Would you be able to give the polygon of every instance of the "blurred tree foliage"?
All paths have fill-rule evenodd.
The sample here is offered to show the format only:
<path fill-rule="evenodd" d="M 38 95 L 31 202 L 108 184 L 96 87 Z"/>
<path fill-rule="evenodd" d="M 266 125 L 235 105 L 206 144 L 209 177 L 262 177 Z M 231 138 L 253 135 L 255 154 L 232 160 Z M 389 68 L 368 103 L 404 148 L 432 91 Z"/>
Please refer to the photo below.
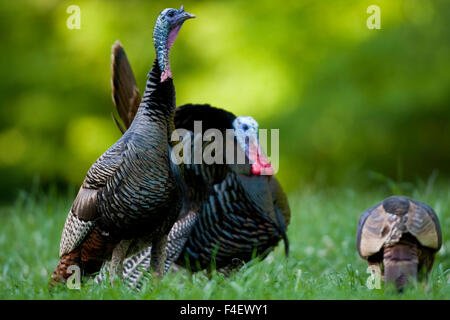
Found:
<path fill-rule="evenodd" d="M 310 183 L 336 186 L 343 183 L 374 184 L 379 176 L 402 180 L 426 178 L 435 170 L 444 178 L 450 176 L 450 36 L 450 2 L 446 0 L 369 0 L 237 1 L 186 1 L 182 2 L 187 10 L 199 17 L 184 26 L 171 54 L 178 104 L 191 102 L 211 104 L 228 108 L 237 114 L 250 115 L 258 120 L 261 128 L 279 128 L 281 161 L 278 175 L 288 190 Z M 89 165 L 121 136 L 110 118 L 113 107 L 110 91 L 110 46 L 118 39 L 123 43 L 133 67 L 141 93 L 154 56 L 152 41 L 152 27 L 157 14 L 165 7 L 180 7 L 180 1 L 95 1 L 22 0 L 0 2 L 1 53 L 0 66 L 0 195 L 8 199 L 18 187 L 28 188 L 36 176 L 41 184 L 80 185 Z M 381 10 L 381 30 L 369 30 L 366 25 L 368 5 L 377 4 Z M 68 30 L 66 9 L 71 3 L 81 7 L 81 29 Z"/>

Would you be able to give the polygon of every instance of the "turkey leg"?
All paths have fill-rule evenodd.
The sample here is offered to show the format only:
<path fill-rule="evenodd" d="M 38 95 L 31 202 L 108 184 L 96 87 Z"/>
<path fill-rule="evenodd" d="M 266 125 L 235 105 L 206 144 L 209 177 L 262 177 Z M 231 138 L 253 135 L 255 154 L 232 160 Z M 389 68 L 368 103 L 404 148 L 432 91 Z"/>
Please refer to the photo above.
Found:
<path fill-rule="evenodd" d="M 159 278 L 163 276 L 164 269 L 164 265 L 166 258 L 166 248 L 168 237 L 167 233 L 163 235 L 163 236 L 158 239 L 153 241 L 152 245 L 151 256 L 151 260 L 150 264 L 152 272 L 154 277 L 158 277 Z"/>
<path fill-rule="evenodd" d="M 113 250 L 110 265 L 110 283 L 113 288 L 113 284 L 116 273 L 121 279 L 123 276 L 123 262 L 126 257 L 126 254 L 129 247 L 132 241 L 133 240 L 123 240 L 119 242 L 119 243 Z"/>

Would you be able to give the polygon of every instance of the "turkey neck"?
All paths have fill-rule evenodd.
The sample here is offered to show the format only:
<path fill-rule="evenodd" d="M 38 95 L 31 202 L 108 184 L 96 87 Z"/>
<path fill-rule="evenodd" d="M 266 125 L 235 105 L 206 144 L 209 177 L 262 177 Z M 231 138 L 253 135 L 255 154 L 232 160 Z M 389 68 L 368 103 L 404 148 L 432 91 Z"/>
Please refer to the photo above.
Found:
<path fill-rule="evenodd" d="M 158 59 L 155 59 L 153 66 L 148 75 L 148 79 L 146 83 L 146 88 L 135 118 L 133 122 L 138 121 L 153 122 L 157 121 L 166 125 L 169 135 L 174 127 L 173 122 L 175 107 L 176 106 L 175 99 L 175 89 L 173 84 L 173 80 L 169 78 L 162 82 L 160 82 L 161 74 L 161 70 L 159 66 Z"/>

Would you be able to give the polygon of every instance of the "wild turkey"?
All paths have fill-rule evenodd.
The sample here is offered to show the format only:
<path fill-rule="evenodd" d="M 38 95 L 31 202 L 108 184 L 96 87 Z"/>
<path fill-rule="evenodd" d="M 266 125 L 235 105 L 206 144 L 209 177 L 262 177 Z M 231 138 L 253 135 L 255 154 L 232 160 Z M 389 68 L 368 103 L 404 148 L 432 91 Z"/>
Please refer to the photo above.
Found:
<path fill-rule="evenodd" d="M 169 51 L 184 21 L 195 16 L 184 11 L 182 6 L 180 10 L 166 9 L 161 12 L 156 21 L 153 36 L 156 54 L 156 58 L 148 78 L 143 98 L 127 132 L 91 166 L 69 213 L 63 230 L 60 245 L 60 261 L 52 277 L 53 282 L 65 281 L 70 275 L 67 269 L 70 265 L 78 265 L 86 276 L 99 271 L 103 262 L 111 258 L 111 277 L 117 265 L 117 274 L 122 275 L 121 267 L 124 258 L 151 244 L 154 249 L 151 258 L 151 267 L 158 275 L 162 274 L 167 236 L 180 211 L 182 186 L 180 168 L 172 164 L 169 160 L 171 145 L 169 138 L 174 128 L 173 115 L 175 108 L 175 93 L 169 61 Z"/>
<path fill-rule="evenodd" d="M 167 247 L 166 272 L 173 261 L 194 271 L 209 268 L 213 265 L 218 269 L 228 270 L 250 260 L 256 255 L 265 256 L 276 246 L 280 239 L 284 239 L 286 255 L 289 250 L 286 228 L 290 219 L 290 210 L 287 198 L 276 178 L 271 173 L 272 167 L 259 148 L 259 144 L 254 146 L 252 155 L 242 138 L 245 132 L 257 132 L 258 124 L 252 117 L 238 117 L 227 111 L 206 105 L 189 105 L 179 106 L 175 112 L 175 125 L 177 129 L 183 128 L 194 132 L 194 121 L 202 121 L 202 132 L 214 128 L 224 132 L 228 129 L 233 129 L 235 140 L 235 146 L 242 145 L 241 149 L 246 149 L 247 158 L 253 156 L 253 164 L 225 165 L 199 165 L 185 164 L 185 182 L 187 186 L 190 201 L 188 210 L 182 213 L 169 234 Z M 113 47 L 113 99 L 125 126 L 131 119 L 123 118 L 131 115 L 138 96 L 133 74 L 121 44 L 117 43 Z M 124 276 L 131 286 L 140 286 L 144 270 L 149 270 L 149 264 L 152 248 L 148 247 L 138 254 L 126 260 L 124 264 Z M 121 96 L 127 99 L 117 99 Z"/>
<path fill-rule="evenodd" d="M 427 277 L 433 266 L 435 254 L 441 247 L 442 237 L 439 221 L 437 216 L 431 207 L 421 202 L 404 197 L 392 196 L 364 212 L 360 217 L 357 229 L 357 248 L 361 257 L 368 260 L 369 266 L 374 266 L 382 273 L 384 268 L 384 279 L 386 283 L 393 283 L 400 292 L 408 282 L 408 278 L 414 279 Z"/>

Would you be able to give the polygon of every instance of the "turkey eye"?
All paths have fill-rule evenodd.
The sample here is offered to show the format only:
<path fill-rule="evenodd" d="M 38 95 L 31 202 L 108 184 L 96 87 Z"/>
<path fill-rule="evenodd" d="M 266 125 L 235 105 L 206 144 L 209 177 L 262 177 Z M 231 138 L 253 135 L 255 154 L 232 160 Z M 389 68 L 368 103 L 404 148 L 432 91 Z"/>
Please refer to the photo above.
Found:
<path fill-rule="evenodd" d="M 168 13 L 168 17 L 173 17 L 174 16 L 174 12 L 172 11 Z"/>

